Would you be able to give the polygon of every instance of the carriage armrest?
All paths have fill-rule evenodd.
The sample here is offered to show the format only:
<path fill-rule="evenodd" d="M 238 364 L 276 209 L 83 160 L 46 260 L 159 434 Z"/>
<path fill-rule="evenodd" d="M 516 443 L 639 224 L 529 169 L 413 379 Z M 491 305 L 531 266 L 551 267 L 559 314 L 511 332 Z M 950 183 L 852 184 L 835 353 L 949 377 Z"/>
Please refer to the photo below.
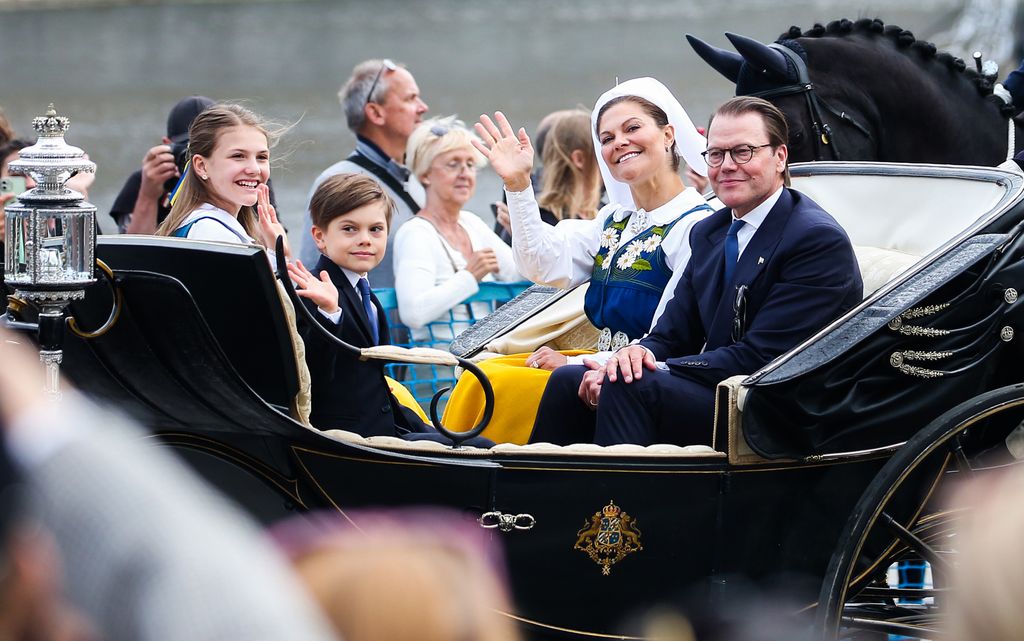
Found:
<path fill-rule="evenodd" d="M 712 444 L 717 450 L 720 436 L 724 436 L 727 442 L 726 448 L 730 464 L 734 465 L 771 462 L 769 460 L 759 456 L 750 448 L 742 432 L 742 408 L 747 389 L 741 384 L 748 376 L 738 374 L 719 383 L 716 390 L 713 438 Z"/>

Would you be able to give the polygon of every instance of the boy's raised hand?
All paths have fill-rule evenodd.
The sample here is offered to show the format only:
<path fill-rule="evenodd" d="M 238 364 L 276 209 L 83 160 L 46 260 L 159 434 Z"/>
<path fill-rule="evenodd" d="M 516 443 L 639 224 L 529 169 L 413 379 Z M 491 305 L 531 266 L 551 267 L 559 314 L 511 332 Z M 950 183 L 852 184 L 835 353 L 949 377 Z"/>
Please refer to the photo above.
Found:
<path fill-rule="evenodd" d="M 481 140 L 472 140 L 475 147 L 487 158 L 495 172 L 501 177 L 507 189 L 512 192 L 522 191 L 530 186 L 530 174 L 533 168 L 534 152 L 530 139 L 523 127 L 515 132 L 504 114 L 498 110 L 493 121 L 485 114 L 480 116 L 480 121 L 473 126 Z"/>
<path fill-rule="evenodd" d="M 339 292 L 331 280 L 327 271 L 321 271 L 319 279 L 315 276 L 298 260 L 293 263 L 288 263 L 289 275 L 299 288 L 296 292 L 298 296 L 310 299 L 320 309 L 329 314 L 335 314 L 339 309 Z"/>
<path fill-rule="evenodd" d="M 278 220 L 276 210 L 270 202 L 269 195 L 269 187 L 264 182 L 257 187 L 257 207 L 258 221 L 262 234 L 265 247 L 272 249 L 276 246 L 276 240 L 279 235 L 284 237 L 284 251 L 286 258 L 290 259 L 292 254 L 290 248 L 286 231 L 283 226 Z"/>

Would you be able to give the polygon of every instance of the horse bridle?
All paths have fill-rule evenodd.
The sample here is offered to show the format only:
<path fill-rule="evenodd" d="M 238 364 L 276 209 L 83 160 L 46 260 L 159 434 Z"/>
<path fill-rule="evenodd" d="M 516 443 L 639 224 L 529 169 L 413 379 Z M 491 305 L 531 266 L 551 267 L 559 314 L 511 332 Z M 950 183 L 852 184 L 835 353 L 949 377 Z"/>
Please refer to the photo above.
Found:
<path fill-rule="evenodd" d="M 794 64 L 797 74 L 797 83 L 759 92 L 748 94 L 756 97 L 767 98 L 799 94 L 804 94 L 814 136 L 815 160 L 827 160 L 824 153 L 826 148 L 831 152 L 832 160 L 841 160 L 841 154 L 834 138 L 832 128 L 822 117 L 823 109 L 858 130 L 871 141 L 872 137 L 868 129 L 845 112 L 834 109 L 816 93 L 814 85 L 810 80 L 806 64 L 801 56 L 787 46 L 773 42 L 769 47 L 780 52 Z"/>

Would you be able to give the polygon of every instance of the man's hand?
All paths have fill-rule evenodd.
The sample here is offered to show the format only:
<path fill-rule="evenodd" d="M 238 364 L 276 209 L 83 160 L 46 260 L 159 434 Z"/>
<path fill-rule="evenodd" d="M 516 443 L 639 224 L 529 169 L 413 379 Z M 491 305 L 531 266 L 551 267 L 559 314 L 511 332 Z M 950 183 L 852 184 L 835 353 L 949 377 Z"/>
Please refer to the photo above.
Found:
<path fill-rule="evenodd" d="M 578 393 L 579 398 L 590 408 L 594 410 L 598 405 L 601 388 L 605 375 L 605 367 L 595 361 L 588 359 L 584 359 L 584 365 L 591 370 L 585 373 L 579 388 Z"/>
<path fill-rule="evenodd" d="M 140 195 L 145 196 L 148 200 L 157 201 L 164 195 L 164 185 L 169 179 L 178 177 L 179 175 L 170 146 L 166 144 L 162 144 L 153 147 L 147 151 L 142 164 L 142 176 L 140 188 Z"/>
<path fill-rule="evenodd" d="M 652 371 L 656 370 L 656 363 L 653 354 L 648 350 L 638 345 L 630 345 L 615 352 L 605 365 L 609 382 L 615 382 L 620 374 L 625 383 L 631 383 L 635 379 L 642 378 L 642 373 L 645 368 Z"/>

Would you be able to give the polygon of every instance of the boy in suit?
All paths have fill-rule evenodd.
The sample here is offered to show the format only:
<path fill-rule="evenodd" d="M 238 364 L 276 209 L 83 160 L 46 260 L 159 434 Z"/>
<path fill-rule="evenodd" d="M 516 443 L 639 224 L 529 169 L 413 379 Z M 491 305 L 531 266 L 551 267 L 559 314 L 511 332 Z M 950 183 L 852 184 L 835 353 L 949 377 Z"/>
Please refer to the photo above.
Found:
<path fill-rule="evenodd" d="M 321 184 L 311 198 L 312 237 L 321 254 L 312 274 L 300 261 L 289 265 L 289 274 L 298 287 L 297 292 L 319 323 L 343 341 L 358 347 L 391 344 L 385 310 L 370 288 L 367 275 L 384 259 L 394 202 L 376 180 L 363 174 L 346 173 L 330 177 Z M 451 442 L 425 423 L 414 410 L 401 404 L 390 391 L 384 375 L 384 362 L 376 360 L 363 361 L 341 352 L 309 326 L 299 329 L 306 344 L 306 360 L 310 371 L 312 404 L 310 423 L 322 429 L 341 429 L 367 436 L 399 436 L 408 440 Z M 487 447 L 494 443 L 477 437 L 465 443 Z"/>
<path fill-rule="evenodd" d="M 323 182 L 311 198 L 312 237 L 321 254 L 312 274 L 300 261 L 289 265 L 290 275 L 299 288 L 297 292 L 323 326 L 347 343 L 359 347 L 390 343 L 385 311 L 369 286 L 367 274 L 384 259 L 394 202 L 373 179 L 361 174 L 338 174 Z M 381 361 L 360 361 L 341 353 L 310 326 L 299 330 L 307 344 L 306 355 L 312 383 L 312 401 L 311 424 L 326 429 L 343 429 L 367 436 L 390 435 L 425 431 L 429 429 L 413 411 L 401 406 L 389 391 Z"/>

